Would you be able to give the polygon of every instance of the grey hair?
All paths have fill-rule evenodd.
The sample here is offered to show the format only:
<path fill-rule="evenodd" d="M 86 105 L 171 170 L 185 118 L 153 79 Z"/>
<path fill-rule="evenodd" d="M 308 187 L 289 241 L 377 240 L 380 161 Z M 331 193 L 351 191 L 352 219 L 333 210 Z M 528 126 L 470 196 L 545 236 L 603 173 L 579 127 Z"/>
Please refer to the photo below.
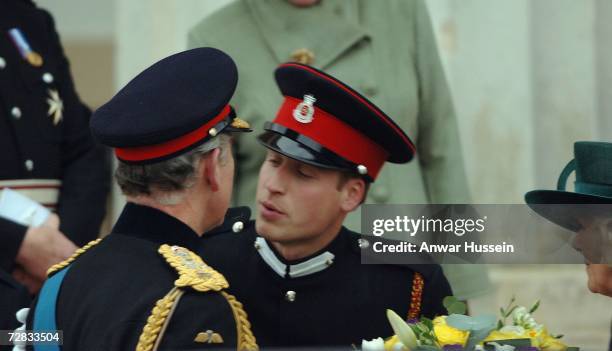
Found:
<path fill-rule="evenodd" d="M 181 201 L 185 190 L 193 186 L 196 178 L 196 171 L 203 156 L 217 148 L 220 149 L 219 162 L 222 166 L 226 164 L 229 150 L 231 136 L 223 133 L 201 145 L 179 156 L 153 164 L 143 165 L 128 164 L 120 161 L 115 173 L 116 180 L 123 193 L 128 196 L 151 196 L 162 205 L 174 205 Z"/>

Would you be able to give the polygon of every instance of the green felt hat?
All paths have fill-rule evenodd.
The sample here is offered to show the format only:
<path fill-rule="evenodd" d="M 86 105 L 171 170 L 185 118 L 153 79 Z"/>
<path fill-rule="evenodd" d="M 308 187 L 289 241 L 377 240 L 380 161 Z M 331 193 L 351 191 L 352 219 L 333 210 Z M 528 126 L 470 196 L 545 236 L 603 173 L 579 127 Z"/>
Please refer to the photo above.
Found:
<path fill-rule="evenodd" d="M 577 231 L 582 227 L 577 219 L 586 216 L 600 216 L 607 212 L 612 218 L 612 206 L 603 206 L 612 204 L 612 143 L 600 142 L 588 142 L 583 141 L 574 143 L 574 159 L 569 162 L 560 174 L 557 185 L 557 190 L 534 190 L 525 194 L 525 201 L 532 209 L 542 216 L 555 223 L 572 231 Z M 574 192 L 566 190 L 567 179 L 574 170 L 576 179 Z"/>

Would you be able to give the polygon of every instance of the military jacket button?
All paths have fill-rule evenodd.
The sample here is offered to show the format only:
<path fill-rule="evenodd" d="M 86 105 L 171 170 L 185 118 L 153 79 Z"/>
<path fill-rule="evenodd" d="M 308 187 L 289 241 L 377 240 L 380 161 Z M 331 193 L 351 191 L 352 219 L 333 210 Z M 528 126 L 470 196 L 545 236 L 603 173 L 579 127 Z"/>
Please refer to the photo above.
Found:
<path fill-rule="evenodd" d="M 294 302 L 296 298 L 296 292 L 291 290 L 288 290 L 285 295 L 285 299 L 289 302 Z"/>
<path fill-rule="evenodd" d="M 31 159 L 27 159 L 29 160 L 26 160 L 24 164 L 25 164 L 25 168 L 29 171 L 32 171 L 34 168 L 34 163 Z"/>
<path fill-rule="evenodd" d="M 11 115 L 12 115 L 14 119 L 20 119 L 22 115 L 21 109 L 20 108 L 15 106 L 11 110 Z"/>
<path fill-rule="evenodd" d="M 361 238 L 359 239 L 358 240 L 358 244 L 359 248 L 364 249 L 368 248 L 370 244 L 369 243 L 366 239 Z"/>
<path fill-rule="evenodd" d="M 53 82 L 54 80 L 54 78 L 52 74 L 47 72 L 43 74 L 42 78 L 45 83 L 49 84 Z"/>
<path fill-rule="evenodd" d="M 4 69 L 6 66 L 6 62 L 4 58 L 2 57 L 0 57 L 0 69 Z"/>
<path fill-rule="evenodd" d="M 236 221 L 232 226 L 232 230 L 234 233 L 238 233 L 242 231 L 244 228 L 244 223 L 241 221 Z"/>

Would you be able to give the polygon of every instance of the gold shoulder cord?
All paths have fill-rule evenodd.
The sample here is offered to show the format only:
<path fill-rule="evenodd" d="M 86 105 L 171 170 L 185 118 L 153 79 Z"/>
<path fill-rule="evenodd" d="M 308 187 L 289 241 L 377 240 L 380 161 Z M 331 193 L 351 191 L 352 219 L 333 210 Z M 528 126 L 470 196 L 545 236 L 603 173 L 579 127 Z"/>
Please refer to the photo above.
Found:
<path fill-rule="evenodd" d="M 241 303 L 232 295 L 222 291 L 221 293 L 232 309 L 237 327 L 237 350 L 245 350 L 249 351 L 258 350 L 255 338 L 251 330 L 251 326 L 246 313 L 243 308 Z"/>
<path fill-rule="evenodd" d="M 238 350 L 257 350 L 255 339 L 250 329 L 250 324 L 241 304 L 232 296 L 221 291 L 229 286 L 225 278 L 219 273 L 204 263 L 200 257 L 187 249 L 177 246 L 161 245 L 158 251 L 165 259 L 169 265 L 177 270 L 179 277 L 174 283 L 172 290 L 156 303 L 139 338 L 136 351 L 152 351 L 158 348 L 167 326 L 184 290 L 182 288 L 188 287 L 200 292 L 214 291 L 221 292 L 231 307 L 237 324 L 238 338 Z"/>
<path fill-rule="evenodd" d="M 47 271 L 47 277 L 54 273 L 66 267 L 70 264 L 79 256 L 92 247 L 99 243 L 103 239 L 101 238 L 89 242 L 89 243 L 84 246 L 76 250 L 72 256 L 65 260 L 61 262 L 50 267 Z"/>
<path fill-rule="evenodd" d="M 138 351 L 146 351 L 157 350 L 161 341 L 162 337 L 180 298 L 184 292 L 180 289 L 175 287 L 161 299 L 157 301 L 140 336 L 136 349 Z"/>

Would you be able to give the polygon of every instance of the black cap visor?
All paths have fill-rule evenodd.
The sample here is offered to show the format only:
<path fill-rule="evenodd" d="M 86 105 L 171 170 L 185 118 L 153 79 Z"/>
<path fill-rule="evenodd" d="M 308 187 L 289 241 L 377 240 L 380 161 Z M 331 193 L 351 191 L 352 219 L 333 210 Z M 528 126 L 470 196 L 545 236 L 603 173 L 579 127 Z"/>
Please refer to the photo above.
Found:
<path fill-rule="evenodd" d="M 301 162 L 322 168 L 342 171 L 356 174 L 357 165 L 348 161 L 311 139 L 290 129 L 275 123 L 270 122 L 266 122 L 264 128 L 266 131 L 258 136 L 258 141 L 263 145 L 270 149 L 283 155 Z M 367 181 L 372 181 L 368 175 L 360 175 Z"/>

